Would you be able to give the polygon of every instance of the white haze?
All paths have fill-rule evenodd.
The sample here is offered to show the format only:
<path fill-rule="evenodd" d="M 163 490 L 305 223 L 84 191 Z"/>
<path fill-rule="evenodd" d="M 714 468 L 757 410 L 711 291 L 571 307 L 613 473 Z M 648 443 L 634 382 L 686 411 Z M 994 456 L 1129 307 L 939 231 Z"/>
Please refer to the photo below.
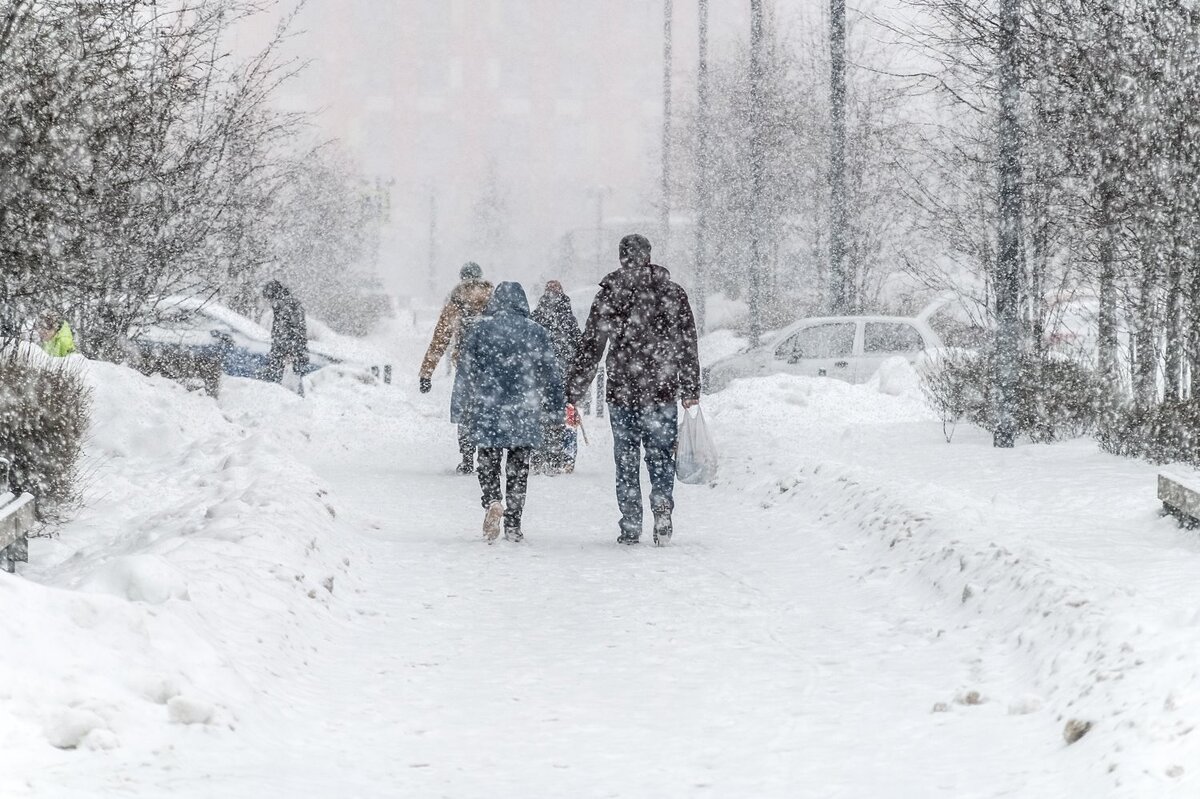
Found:
<path fill-rule="evenodd" d="M 535 281 L 559 277 L 570 286 L 589 284 L 615 265 L 616 240 L 623 232 L 655 230 L 660 198 L 662 123 L 663 1 L 647 0 L 310 0 L 299 15 L 290 49 L 313 63 L 283 94 L 289 108 L 320 109 L 321 134 L 343 140 L 368 174 L 391 182 L 392 212 L 379 270 L 387 288 L 401 296 L 440 297 L 452 285 L 463 260 L 479 261 L 490 278 Z M 674 78 L 676 110 L 690 102 L 697 57 L 697 3 L 674 1 Z M 749 3 L 710 3 L 710 60 L 729 54 L 749 33 Z M 685 279 L 689 265 L 672 258 L 671 245 L 656 236 L 655 258 Z M 256 30 L 239 31 L 238 49 L 248 50 L 267 38 L 263 19 Z M 483 222 L 476 213 L 491 184 L 501 201 Z M 789 2 L 780 7 L 781 27 L 803 23 L 800 12 Z M 564 269 L 563 236 L 572 233 L 572 266 Z M 821 6 L 807 1 L 808 16 L 820 25 Z M 431 260 L 431 206 L 437 207 Z M 597 231 L 600 210 L 606 225 Z"/>

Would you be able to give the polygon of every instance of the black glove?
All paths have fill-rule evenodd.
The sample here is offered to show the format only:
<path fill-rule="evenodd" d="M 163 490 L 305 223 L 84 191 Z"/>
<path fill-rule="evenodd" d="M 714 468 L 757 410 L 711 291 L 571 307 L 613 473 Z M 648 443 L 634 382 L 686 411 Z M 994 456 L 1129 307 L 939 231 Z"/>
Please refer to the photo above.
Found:
<path fill-rule="evenodd" d="M 431 389 L 432 384 L 430 378 L 424 377 L 419 378 L 419 389 L 421 393 L 429 393 Z"/>

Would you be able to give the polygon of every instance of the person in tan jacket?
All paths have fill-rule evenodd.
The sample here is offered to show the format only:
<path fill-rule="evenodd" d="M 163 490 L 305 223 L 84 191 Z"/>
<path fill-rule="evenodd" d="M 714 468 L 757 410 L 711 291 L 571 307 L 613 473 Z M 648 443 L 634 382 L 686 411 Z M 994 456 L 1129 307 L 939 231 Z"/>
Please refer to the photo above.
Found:
<path fill-rule="evenodd" d="M 473 262 L 468 262 L 460 269 L 460 282 L 452 291 L 436 323 L 431 341 L 420 368 L 419 385 L 421 393 L 427 393 L 431 390 L 433 373 L 444 354 L 450 349 L 452 363 L 457 364 L 460 348 L 467 333 L 479 320 L 492 295 L 493 287 L 491 283 L 483 279 L 481 266 Z M 455 470 L 460 474 L 474 474 L 476 447 L 468 434 L 465 426 L 460 423 L 458 428 L 458 442 L 462 461 Z M 452 411 L 451 422 L 460 422 Z"/>

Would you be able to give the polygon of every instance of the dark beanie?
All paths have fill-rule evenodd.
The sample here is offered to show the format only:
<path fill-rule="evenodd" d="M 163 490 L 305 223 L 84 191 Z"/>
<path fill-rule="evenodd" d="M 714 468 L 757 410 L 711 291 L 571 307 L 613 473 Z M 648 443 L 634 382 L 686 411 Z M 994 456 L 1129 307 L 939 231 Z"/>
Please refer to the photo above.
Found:
<path fill-rule="evenodd" d="M 639 234 L 631 234 L 622 238 L 619 247 L 619 256 L 622 263 L 628 265 L 644 265 L 650 263 L 651 245 L 647 238 Z"/>
<path fill-rule="evenodd" d="M 477 263 L 468 261 L 460 268 L 460 279 L 467 280 L 476 280 L 481 278 L 483 273 L 482 268 Z"/>

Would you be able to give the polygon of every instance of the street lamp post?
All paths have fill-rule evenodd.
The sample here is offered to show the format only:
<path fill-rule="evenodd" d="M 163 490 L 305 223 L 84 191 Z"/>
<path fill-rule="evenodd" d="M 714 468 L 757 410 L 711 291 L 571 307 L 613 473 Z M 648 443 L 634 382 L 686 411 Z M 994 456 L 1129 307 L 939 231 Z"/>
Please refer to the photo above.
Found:
<path fill-rule="evenodd" d="M 436 272 L 437 256 L 437 200 L 436 189 L 431 189 L 429 197 L 429 229 L 428 270 L 429 290 L 431 299 L 437 300 L 437 276 Z"/>
<path fill-rule="evenodd" d="M 695 262 L 695 290 L 696 296 L 694 304 L 697 328 L 701 333 L 705 331 L 707 286 L 707 261 L 706 240 L 710 186 L 708 142 L 708 73 L 707 56 L 708 34 L 708 0 L 698 0 L 698 59 L 697 82 L 698 130 L 698 172 Z"/>
<path fill-rule="evenodd" d="M 763 183 L 764 163 L 762 121 L 762 59 L 763 13 L 762 0 L 751 0 L 751 29 L 749 82 L 751 129 L 750 153 L 751 191 L 749 214 L 750 236 L 750 251 L 748 299 L 750 328 L 749 335 L 751 346 L 758 346 L 763 332 L 762 307 L 763 300 L 762 251 L 763 247 L 760 205 Z"/>
<path fill-rule="evenodd" d="M 671 146 L 671 92 L 673 0 L 664 0 L 663 76 L 663 118 L 662 141 L 662 169 L 660 234 L 662 238 L 660 246 L 662 252 L 666 250 L 670 235 L 670 168 Z"/>

